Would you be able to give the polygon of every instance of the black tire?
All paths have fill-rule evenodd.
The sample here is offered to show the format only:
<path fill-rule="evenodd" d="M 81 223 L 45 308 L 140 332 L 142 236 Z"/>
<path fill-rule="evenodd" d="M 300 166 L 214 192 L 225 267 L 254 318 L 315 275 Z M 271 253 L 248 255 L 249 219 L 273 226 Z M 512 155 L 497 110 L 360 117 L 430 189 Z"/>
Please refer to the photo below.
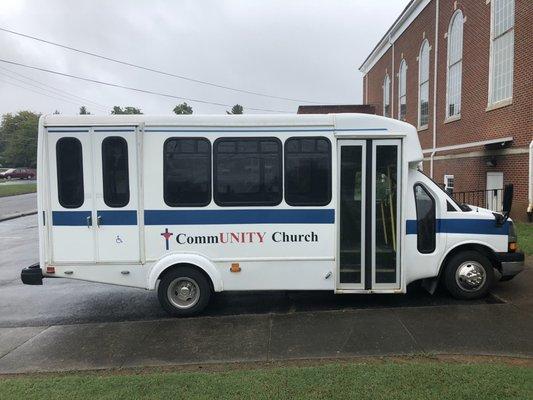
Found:
<path fill-rule="evenodd" d="M 486 296 L 493 284 L 495 279 L 493 267 L 487 257 L 476 251 L 464 251 L 452 257 L 447 264 L 444 276 L 445 285 L 450 294 L 457 299 L 478 299 Z M 484 279 L 479 287 L 470 288 L 470 291 L 464 288 L 467 284 L 463 282 L 462 285 L 457 281 L 462 279 L 457 278 L 459 268 L 469 262 L 483 269 Z"/>
<path fill-rule="evenodd" d="M 195 268 L 190 266 L 179 266 L 165 273 L 160 282 L 158 288 L 158 299 L 163 309 L 169 314 L 176 317 L 197 315 L 203 311 L 209 302 L 211 294 L 211 289 L 209 281 L 202 272 Z M 193 305 L 182 308 L 178 307 L 170 298 L 169 287 L 180 280 L 191 284 L 198 293 L 199 297 Z M 195 288 L 192 282 L 196 284 Z"/>

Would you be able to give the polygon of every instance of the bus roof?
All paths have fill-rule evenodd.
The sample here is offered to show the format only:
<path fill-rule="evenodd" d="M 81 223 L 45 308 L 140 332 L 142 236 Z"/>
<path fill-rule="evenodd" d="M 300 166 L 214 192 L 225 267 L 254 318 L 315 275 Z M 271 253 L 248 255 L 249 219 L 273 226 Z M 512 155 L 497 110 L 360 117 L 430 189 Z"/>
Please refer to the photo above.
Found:
<path fill-rule="evenodd" d="M 232 115 L 187 115 L 163 116 L 139 114 L 133 115 L 107 115 L 103 116 L 95 115 L 43 115 L 40 120 L 43 127 L 102 126 L 129 126 L 143 124 L 147 127 L 189 127 L 196 130 L 201 127 L 242 128 L 271 128 L 282 127 L 295 130 L 312 127 L 309 132 L 331 131 L 337 136 L 347 136 L 358 139 L 376 137 L 382 138 L 391 137 L 404 137 L 404 157 L 410 163 L 422 161 L 423 157 L 416 129 L 411 125 L 394 119 L 368 114 L 347 114 L 278 114 L 274 115 L 254 114 Z"/>

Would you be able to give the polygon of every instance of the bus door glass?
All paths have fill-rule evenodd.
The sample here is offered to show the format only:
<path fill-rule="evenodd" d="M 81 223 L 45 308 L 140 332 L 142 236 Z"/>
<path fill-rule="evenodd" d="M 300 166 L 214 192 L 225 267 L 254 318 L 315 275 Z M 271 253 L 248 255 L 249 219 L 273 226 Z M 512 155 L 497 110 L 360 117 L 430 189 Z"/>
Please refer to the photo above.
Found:
<path fill-rule="evenodd" d="M 401 149 L 399 140 L 339 140 L 338 149 L 338 187 L 339 193 L 338 252 L 337 288 L 345 290 L 374 289 L 390 289 L 399 288 L 400 281 L 399 260 L 399 194 Z"/>
<path fill-rule="evenodd" d="M 399 262 L 399 223 L 398 218 L 399 212 L 401 161 L 401 142 L 397 140 L 374 140 L 372 155 L 372 173 L 373 177 L 372 198 L 372 225 L 370 231 L 372 238 L 372 257 L 371 261 L 372 277 L 372 289 L 386 289 L 399 288 L 400 279 Z"/>
<path fill-rule="evenodd" d="M 337 278 L 337 287 L 341 289 L 363 289 L 365 272 L 364 266 L 365 236 L 364 224 L 365 216 L 365 173 L 366 145 L 365 141 L 347 140 L 339 140 L 338 145 L 338 179 L 339 201 L 338 208 L 339 212 L 337 228 L 338 232 L 338 248 L 339 252 Z"/>
<path fill-rule="evenodd" d="M 96 262 L 140 262 L 140 241 L 138 189 L 137 154 L 136 136 L 138 130 L 134 127 L 120 127 L 114 128 L 94 127 L 93 141 L 95 196 L 94 212 L 96 239 Z"/>

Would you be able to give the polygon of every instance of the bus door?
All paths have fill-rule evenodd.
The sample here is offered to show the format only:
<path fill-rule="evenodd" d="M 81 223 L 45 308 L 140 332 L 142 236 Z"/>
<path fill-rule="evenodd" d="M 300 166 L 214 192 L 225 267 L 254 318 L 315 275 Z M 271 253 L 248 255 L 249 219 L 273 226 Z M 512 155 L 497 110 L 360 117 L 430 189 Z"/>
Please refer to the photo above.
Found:
<path fill-rule="evenodd" d="M 132 263 L 140 262 L 140 244 L 138 179 L 137 144 L 138 127 L 94 127 L 93 132 L 93 161 L 95 194 L 93 215 L 96 235 L 96 261 L 103 263 L 119 262 Z"/>
<path fill-rule="evenodd" d="M 384 290 L 400 288 L 399 228 L 401 156 L 401 140 L 338 140 L 338 206 L 339 214 L 337 227 L 338 233 L 337 289 L 342 291 L 357 290 Z"/>
<path fill-rule="evenodd" d="M 44 222 L 48 229 L 51 245 L 50 256 L 52 264 L 73 264 L 94 263 L 96 259 L 95 250 L 95 233 L 92 227 L 93 191 L 93 178 L 91 136 L 90 129 L 86 127 L 51 127 L 46 130 L 46 137 L 48 153 L 49 177 L 49 203 L 50 211 Z"/>

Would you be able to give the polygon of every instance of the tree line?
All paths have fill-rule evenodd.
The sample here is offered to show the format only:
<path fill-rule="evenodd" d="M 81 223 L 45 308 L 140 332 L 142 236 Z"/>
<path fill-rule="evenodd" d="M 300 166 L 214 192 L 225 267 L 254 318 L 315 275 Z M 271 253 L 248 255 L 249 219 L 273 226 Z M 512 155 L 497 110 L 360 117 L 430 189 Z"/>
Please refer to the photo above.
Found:
<path fill-rule="evenodd" d="M 123 108 L 120 106 L 114 106 L 112 110 L 111 109 L 111 114 L 115 115 L 134 114 L 143 114 L 143 112 L 138 108 L 130 106 L 127 106 Z M 173 112 L 178 115 L 188 115 L 193 114 L 193 108 L 185 102 L 179 104 L 174 107 Z M 230 109 L 225 112 L 231 115 L 243 114 L 244 109 L 242 105 L 236 104 Z M 81 106 L 79 112 L 80 115 L 87 115 L 91 114 L 86 106 Z"/>
<path fill-rule="evenodd" d="M 38 121 L 41 114 L 30 111 L 21 111 L 17 113 L 7 113 L 3 115 L 0 124 L 0 167 L 36 167 Z M 110 113 L 114 115 L 135 114 L 143 114 L 140 108 L 129 106 L 114 106 Z M 188 115 L 193 114 L 193 108 L 185 102 L 174 106 L 173 112 L 178 115 Z M 243 114 L 243 107 L 237 103 L 232 109 L 225 112 L 228 114 Z M 81 106 L 79 110 L 79 115 L 90 115 L 91 113 L 86 106 Z M 57 109 L 53 114 L 61 114 Z"/>

